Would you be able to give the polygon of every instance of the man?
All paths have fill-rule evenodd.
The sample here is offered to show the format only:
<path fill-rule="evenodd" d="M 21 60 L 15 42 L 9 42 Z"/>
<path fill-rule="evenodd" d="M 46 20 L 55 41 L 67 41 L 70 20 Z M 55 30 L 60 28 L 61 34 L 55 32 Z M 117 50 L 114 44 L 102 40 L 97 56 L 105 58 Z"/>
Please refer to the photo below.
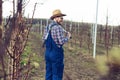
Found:
<path fill-rule="evenodd" d="M 64 68 L 64 52 L 63 47 L 64 43 L 68 42 L 69 38 L 70 40 L 71 35 L 70 33 L 63 29 L 62 24 L 63 20 L 63 16 L 67 16 L 64 14 L 63 15 L 59 9 L 57 9 L 53 11 L 53 15 L 49 18 L 53 21 L 45 28 L 44 32 L 43 39 L 46 49 L 45 53 L 46 69 L 46 74 L 45 78 L 47 78 L 44 80 L 62 80 Z M 67 33 L 66 34 L 66 35 L 63 34 Z"/>

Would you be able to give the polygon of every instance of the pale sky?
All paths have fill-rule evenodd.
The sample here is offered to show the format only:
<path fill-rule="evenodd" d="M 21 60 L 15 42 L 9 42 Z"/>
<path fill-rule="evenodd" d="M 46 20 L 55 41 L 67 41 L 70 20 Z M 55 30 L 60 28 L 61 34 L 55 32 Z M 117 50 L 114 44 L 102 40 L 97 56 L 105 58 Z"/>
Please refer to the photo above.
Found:
<path fill-rule="evenodd" d="M 63 13 L 67 15 L 67 16 L 64 17 L 64 19 L 69 20 L 80 22 L 90 22 L 95 23 L 96 11 L 96 6 L 97 0 L 30 0 L 30 2 L 28 4 L 25 9 L 25 16 L 27 17 L 29 13 L 29 17 L 32 17 L 32 13 L 34 8 L 35 3 L 37 2 L 39 4 L 37 4 L 35 13 L 34 17 L 37 18 L 50 18 L 51 15 L 52 17 L 52 11 L 56 9 L 60 9 L 62 12 Z M 108 24 L 111 25 L 120 25 L 120 9 L 119 11 L 120 5 L 120 0 L 99 0 L 98 11 L 98 23 L 100 24 L 104 24 L 102 25 L 106 24 L 106 18 L 108 12 Z M 5 1 L 3 4 L 3 16 L 5 17 L 10 15 L 10 11 L 12 11 L 12 2 L 10 2 L 10 0 L 9 1 Z M 25 0 L 28 1 L 29 1 L 29 0 Z M 44 4 L 41 4 L 42 3 Z"/>

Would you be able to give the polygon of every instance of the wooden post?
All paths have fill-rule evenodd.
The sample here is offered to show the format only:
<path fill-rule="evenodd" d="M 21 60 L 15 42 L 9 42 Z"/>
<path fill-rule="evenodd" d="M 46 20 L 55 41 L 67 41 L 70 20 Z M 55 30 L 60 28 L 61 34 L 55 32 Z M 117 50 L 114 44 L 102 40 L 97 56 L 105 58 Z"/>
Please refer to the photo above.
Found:
<path fill-rule="evenodd" d="M 0 26 L 2 23 L 2 0 L 0 0 Z"/>

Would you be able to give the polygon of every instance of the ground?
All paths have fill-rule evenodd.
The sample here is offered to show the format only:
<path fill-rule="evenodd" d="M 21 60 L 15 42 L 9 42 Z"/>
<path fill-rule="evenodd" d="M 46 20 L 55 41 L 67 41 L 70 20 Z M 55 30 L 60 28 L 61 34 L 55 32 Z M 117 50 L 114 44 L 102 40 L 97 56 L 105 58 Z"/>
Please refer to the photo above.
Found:
<path fill-rule="evenodd" d="M 79 47 L 75 49 L 74 49 L 73 45 L 72 48 L 69 44 L 68 46 L 69 43 L 65 45 L 64 48 L 64 56 L 65 56 L 64 60 L 65 64 L 64 62 L 65 65 L 64 74 L 63 80 L 97 80 L 99 79 L 99 75 L 96 69 L 95 63 L 93 58 L 91 54 L 83 53 L 82 54 L 79 48 Z M 34 79 L 37 80 L 44 80 L 45 70 L 44 52 L 44 48 L 41 47 L 41 40 L 36 37 L 33 35 L 30 37 L 32 42 L 35 45 L 31 46 L 33 47 L 34 50 L 35 48 L 35 52 L 39 54 L 40 58 L 42 58 L 40 63 L 40 67 L 38 71 L 38 78 Z"/>

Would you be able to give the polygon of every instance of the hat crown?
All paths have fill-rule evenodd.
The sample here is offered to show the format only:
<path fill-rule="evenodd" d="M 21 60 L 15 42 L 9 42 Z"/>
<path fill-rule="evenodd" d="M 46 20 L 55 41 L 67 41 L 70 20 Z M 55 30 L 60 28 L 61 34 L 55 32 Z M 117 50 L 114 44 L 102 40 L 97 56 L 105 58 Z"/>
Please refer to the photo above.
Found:
<path fill-rule="evenodd" d="M 50 16 L 50 20 L 51 18 L 52 20 L 56 17 L 66 16 L 66 14 L 63 14 L 59 9 L 55 9 L 57 10 L 54 10 L 51 17 Z"/>
<path fill-rule="evenodd" d="M 62 14 L 60 10 L 58 9 L 53 11 L 53 15 Z"/>

